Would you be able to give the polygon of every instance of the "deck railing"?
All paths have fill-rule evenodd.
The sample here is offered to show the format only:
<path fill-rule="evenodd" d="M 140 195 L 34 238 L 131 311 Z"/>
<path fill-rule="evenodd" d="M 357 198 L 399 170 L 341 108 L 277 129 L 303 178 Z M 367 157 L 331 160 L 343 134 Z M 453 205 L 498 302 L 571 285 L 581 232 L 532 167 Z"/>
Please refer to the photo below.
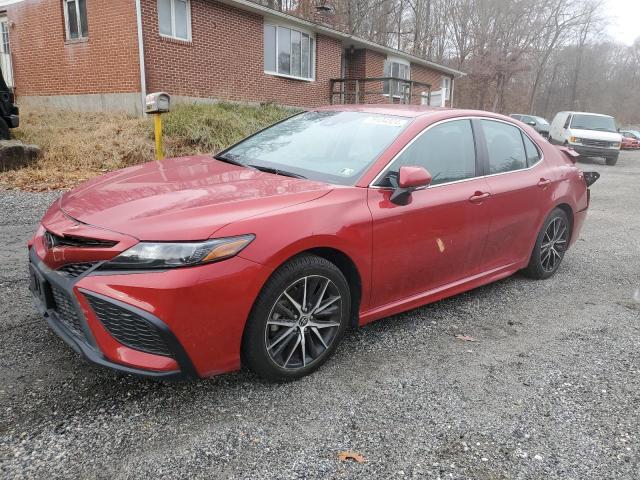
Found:
<path fill-rule="evenodd" d="M 330 79 L 330 104 L 354 104 L 367 103 L 371 101 L 371 96 L 384 97 L 390 103 L 411 104 L 414 98 L 420 98 L 420 104 L 426 96 L 426 104 L 430 103 L 431 84 L 395 77 L 368 77 L 364 78 L 348 78 Z"/>

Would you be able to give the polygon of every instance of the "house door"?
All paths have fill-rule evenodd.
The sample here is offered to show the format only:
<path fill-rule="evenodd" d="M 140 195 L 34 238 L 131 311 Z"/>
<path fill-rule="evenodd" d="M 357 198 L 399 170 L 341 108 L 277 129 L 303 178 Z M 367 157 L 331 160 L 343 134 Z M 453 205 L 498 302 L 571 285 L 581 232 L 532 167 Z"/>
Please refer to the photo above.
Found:
<path fill-rule="evenodd" d="M 443 90 L 438 90 L 436 91 L 431 91 L 430 97 L 425 91 L 422 95 L 421 102 L 424 105 L 439 107 L 444 106 L 444 99 Z"/>
<path fill-rule="evenodd" d="M 9 36 L 9 22 L 6 15 L 0 15 L 0 66 L 6 83 L 9 88 L 13 89 L 14 87 L 13 71 L 12 67 L 10 47 Z"/>

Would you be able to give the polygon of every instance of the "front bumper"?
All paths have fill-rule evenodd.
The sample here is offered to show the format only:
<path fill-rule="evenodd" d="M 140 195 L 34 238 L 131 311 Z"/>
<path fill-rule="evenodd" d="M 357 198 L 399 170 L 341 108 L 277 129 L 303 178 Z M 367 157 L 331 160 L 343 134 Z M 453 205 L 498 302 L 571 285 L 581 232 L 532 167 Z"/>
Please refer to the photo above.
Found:
<path fill-rule="evenodd" d="M 68 278 L 48 268 L 38 257 L 33 248 L 29 251 L 30 287 L 38 309 L 43 315 L 49 326 L 75 351 L 91 362 L 124 373 L 159 379 L 171 379 L 192 378 L 196 376 L 196 372 L 188 356 L 174 335 L 162 321 L 147 312 L 141 312 L 136 308 L 114 299 L 77 289 L 75 279 Z M 128 357 L 135 361 L 136 355 L 142 365 L 136 366 L 134 362 L 128 364 L 120 363 L 109 358 L 100 347 L 98 338 L 100 334 L 91 323 L 86 305 L 86 299 L 84 295 L 95 296 L 138 314 L 142 313 L 147 320 L 155 324 L 171 351 L 171 358 L 161 359 L 154 364 L 151 355 L 141 352 Z M 126 350 L 127 346 L 121 345 L 121 355 Z"/>
<path fill-rule="evenodd" d="M 174 378 L 205 377 L 240 369 L 240 350 L 245 323 L 259 291 L 271 272 L 269 268 L 238 256 L 218 263 L 194 267 L 154 272 L 103 272 L 92 268 L 75 278 L 69 279 L 45 265 L 32 246 L 29 255 L 33 278 L 32 289 L 40 309 L 50 326 L 64 341 L 90 361 L 122 372 L 156 378 Z M 170 356 L 157 355 L 135 349 L 119 341 L 118 332 L 100 319 L 95 308 L 97 299 L 112 308 L 124 310 L 127 314 L 140 317 L 155 327 L 170 350 Z M 68 307 L 60 308 L 51 296 L 54 287 L 66 295 Z M 75 327 L 61 313 L 73 312 L 77 320 Z"/>
<path fill-rule="evenodd" d="M 581 155 L 587 157 L 594 157 L 615 158 L 619 156 L 619 149 L 599 147 L 586 146 L 575 144 L 570 144 L 568 145 Z"/>

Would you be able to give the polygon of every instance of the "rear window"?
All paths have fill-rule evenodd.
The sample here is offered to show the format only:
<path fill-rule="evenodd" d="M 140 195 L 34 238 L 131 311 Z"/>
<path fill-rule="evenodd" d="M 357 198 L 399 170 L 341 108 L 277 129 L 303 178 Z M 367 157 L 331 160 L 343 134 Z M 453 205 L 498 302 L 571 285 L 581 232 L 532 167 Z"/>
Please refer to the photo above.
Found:
<path fill-rule="evenodd" d="M 612 117 L 586 114 L 573 114 L 571 121 L 571 127 L 575 129 L 602 131 L 615 133 L 616 129 L 614 120 Z"/>
<path fill-rule="evenodd" d="M 486 141 L 489 158 L 489 166 L 490 174 L 503 173 L 526 168 L 527 164 L 527 158 L 520 129 L 512 125 L 505 123 L 482 119 L 481 122 Z"/>

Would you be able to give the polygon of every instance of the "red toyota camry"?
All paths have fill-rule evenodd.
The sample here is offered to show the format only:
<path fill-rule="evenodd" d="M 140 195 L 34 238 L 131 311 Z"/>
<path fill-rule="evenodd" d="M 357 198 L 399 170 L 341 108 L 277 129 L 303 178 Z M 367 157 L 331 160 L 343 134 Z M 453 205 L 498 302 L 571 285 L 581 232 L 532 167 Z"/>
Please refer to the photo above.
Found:
<path fill-rule="evenodd" d="M 29 245 L 31 288 L 49 325 L 73 348 L 93 362 L 121 371 L 155 377 L 205 377 L 238 369 L 242 363 L 267 379 L 294 379 L 314 371 L 333 353 L 349 326 L 357 326 L 501 279 L 523 269 L 532 278 L 545 279 L 556 272 L 568 247 L 577 239 L 589 205 L 588 186 L 598 175 L 584 172 L 575 167 L 571 150 L 552 146 L 530 127 L 511 118 L 486 112 L 363 105 L 322 108 L 297 115 L 243 140 L 216 156 L 196 156 L 148 163 L 103 175 L 65 194 L 49 208 Z"/>

